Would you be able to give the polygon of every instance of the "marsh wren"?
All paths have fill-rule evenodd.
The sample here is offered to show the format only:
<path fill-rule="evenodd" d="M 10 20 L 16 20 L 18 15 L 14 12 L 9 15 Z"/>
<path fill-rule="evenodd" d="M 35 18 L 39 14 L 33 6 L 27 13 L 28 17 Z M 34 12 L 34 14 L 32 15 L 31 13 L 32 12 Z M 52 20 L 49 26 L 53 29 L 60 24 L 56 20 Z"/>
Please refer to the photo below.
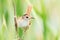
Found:
<path fill-rule="evenodd" d="M 31 17 L 30 12 L 31 14 L 32 6 L 30 4 L 27 8 L 27 9 L 24 15 L 18 18 L 17 19 L 16 24 L 17 22 L 17 27 L 24 28 L 25 32 L 26 31 L 31 23 L 31 19 L 33 19 L 33 17 Z"/>

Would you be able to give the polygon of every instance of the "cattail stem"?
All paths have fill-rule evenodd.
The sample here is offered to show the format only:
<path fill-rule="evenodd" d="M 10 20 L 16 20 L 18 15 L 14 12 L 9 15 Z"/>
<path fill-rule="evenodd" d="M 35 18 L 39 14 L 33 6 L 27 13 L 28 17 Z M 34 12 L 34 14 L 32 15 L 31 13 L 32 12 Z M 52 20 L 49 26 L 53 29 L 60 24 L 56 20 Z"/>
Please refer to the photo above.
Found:
<path fill-rule="evenodd" d="M 16 11 L 16 7 L 14 1 L 12 1 L 14 10 L 14 16 L 15 28 L 17 32 L 17 22 Z"/>

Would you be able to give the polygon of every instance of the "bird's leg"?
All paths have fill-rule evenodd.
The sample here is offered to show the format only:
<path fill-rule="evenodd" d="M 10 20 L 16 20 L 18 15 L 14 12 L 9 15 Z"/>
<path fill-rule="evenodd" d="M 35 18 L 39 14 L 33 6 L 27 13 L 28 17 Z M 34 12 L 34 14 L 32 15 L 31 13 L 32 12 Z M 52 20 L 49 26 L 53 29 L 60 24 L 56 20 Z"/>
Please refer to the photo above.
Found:
<path fill-rule="evenodd" d="M 29 28 L 29 26 L 23 28 L 24 30 L 22 31 L 26 32 Z"/>
<path fill-rule="evenodd" d="M 29 26 L 21 28 L 23 29 L 23 32 L 22 39 L 24 39 L 24 34 L 25 36 L 26 32 L 29 28 Z"/>

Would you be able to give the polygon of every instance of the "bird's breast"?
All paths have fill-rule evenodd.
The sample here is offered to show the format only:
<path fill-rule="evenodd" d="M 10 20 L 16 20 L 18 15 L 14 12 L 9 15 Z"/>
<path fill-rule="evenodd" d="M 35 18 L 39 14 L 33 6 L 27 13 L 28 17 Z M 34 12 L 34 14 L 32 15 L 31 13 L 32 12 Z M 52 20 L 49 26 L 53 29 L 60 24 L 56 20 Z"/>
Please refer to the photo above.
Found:
<path fill-rule="evenodd" d="M 18 21 L 18 27 L 25 27 L 29 25 L 29 21 L 27 20 L 20 20 L 22 21 Z"/>

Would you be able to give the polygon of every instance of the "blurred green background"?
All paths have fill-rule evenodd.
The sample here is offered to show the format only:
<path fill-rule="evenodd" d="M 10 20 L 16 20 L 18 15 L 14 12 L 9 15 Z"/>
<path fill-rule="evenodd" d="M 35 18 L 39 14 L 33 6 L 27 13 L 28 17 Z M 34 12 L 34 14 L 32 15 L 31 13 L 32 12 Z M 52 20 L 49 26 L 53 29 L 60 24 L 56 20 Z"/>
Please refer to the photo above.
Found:
<path fill-rule="evenodd" d="M 23 40 L 60 40 L 60 0 L 0 0 L 0 40 L 18 40 L 17 36 L 16 38 L 17 35 L 15 30 L 14 19 L 14 9 L 13 2 L 14 2 L 15 7 L 16 5 L 16 16 L 18 17 L 22 16 L 25 12 L 27 8 L 27 7 L 30 3 L 33 7 L 31 14 L 31 15 L 36 19 L 32 20 L 32 25 L 31 23 L 30 27 L 24 35 L 24 36 Z M 18 28 L 18 36 L 21 37 L 23 36 L 23 30 L 20 28 Z"/>

